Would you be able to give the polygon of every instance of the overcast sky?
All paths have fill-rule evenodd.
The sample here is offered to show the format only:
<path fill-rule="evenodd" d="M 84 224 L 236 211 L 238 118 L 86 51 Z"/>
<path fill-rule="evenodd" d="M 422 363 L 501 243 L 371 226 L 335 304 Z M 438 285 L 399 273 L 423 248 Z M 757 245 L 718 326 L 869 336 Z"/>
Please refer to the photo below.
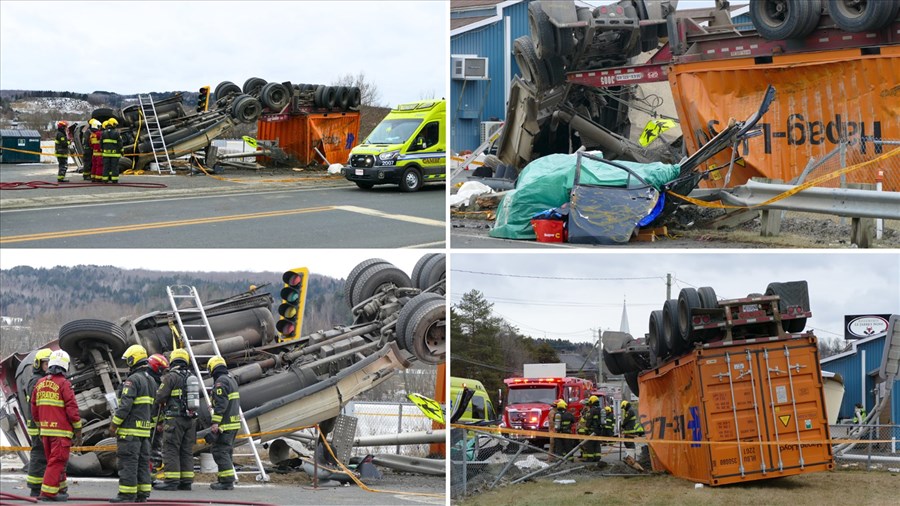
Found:
<path fill-rule="evenodd" d="M 616 253 L 517 253 L 452 254 L 451 302 L 456 305 L 464 293 L 478 288 L 493 305 L 495 313 L 518 327 L 523 334 L 538 337 L 559 338 L 580 342 L 591 341 L 591 329 L 619 330 L 623 301 L 627 301 L 628 320 L 632 336 L 641 337 L 647 332 L 650 311 L 661 309 L 666 298 L 665 274 L 671 273 L 674 279 L 672 294 L 675 299 L 682 287 L 712 286 L 720 298 L 738 298 L 754 292 L 763 293 L 769 282 L 808 280 L 812 317 L 807 324 L 821 337 L 843 337 L 843 315 L 848 314 L 883 314 L 900 312 L 900 254 L 856 251 L 851 253 L 811 252 L 764 252 L 756 250 L 745 253 L 640 252 Z M 653 278 L 624 280 L 564 280 L 559 278 Z M 509 275 L 546 277 L 551 279 L 486 275 L 462 271 L 474 271 Z"/>
<path fill-rule="evenodd" d="M 249 76 L 280 82 L 328 84 L 341 75 L 363 72 L 381 91 L 382 99 L 390 105 L 422 98 L 443 97 L 447 86 L 448 3 L 443 1 L 277 2 L 198 1 L 156 2 L 7 1 L 0 2 L 0 88 L 84 92 L 101 90 L 127 94 L 152 91 L 191 90 L 229 80 L 241 86 Z"/>
<path fill-rule="evenodd" d="M 282 272 L 299 267 L 308 267 L 311 274 L 320 274 L 336 278 L 345 278 L 358 263 L 370 258 L 383 258 L 410 274 L 418 259 L 428 252 L 409 250 L 364 250 L 352 249 L 330 250 L 252 249 L 169 249 L 165 250 L 149 249 L 84 250 L 74 249 L 4 249 L 0 258 L 0 268 L 7 269 L 20 265 L 49 268 L 56 266 L 71 266 L 87 264 L 108 265 L 128 269 L 146 269 L 164 271 L 205 272 L 248 271 L 255 272 L 269 271 Z"/>

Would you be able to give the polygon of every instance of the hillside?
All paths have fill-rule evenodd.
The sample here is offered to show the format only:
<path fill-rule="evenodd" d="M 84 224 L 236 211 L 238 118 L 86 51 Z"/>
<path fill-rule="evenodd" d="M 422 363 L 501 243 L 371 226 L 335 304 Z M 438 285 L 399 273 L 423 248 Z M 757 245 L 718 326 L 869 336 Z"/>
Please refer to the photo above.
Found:
<path fill-rule="evenodd" d="M 3 338 L 0 342 L 0 358 L 17 351 L 26 351 L 56 338 L 59 328 L 64 324 L 75 319 L 92 318 L 114 321 L 126 316 L 137 316 L 158 310 L 168 310 L 169 306 L 165 290 L 165 286 L 179 284 L 194 285 L 204 300 L 218 299 L 246 291 L 252 284 L 272 294 L 278 305 L 282 286 L 281 272 L 261 273 L 240 272 L 210 273 L 163 272 L 143 270 L 125 270 L 108 266 L 84 265 L 73 267 L 57 267 L 49 269 L 37 269 L 30 267 L 17 267 L 0 271 L 0 316 L 23 319 L 17 327 L 3 327 Z M 303 329 L 304 334 L 351 322 L 351 315 L 343 300 L 343 280 L 312 274 L 310 278 Z"/>

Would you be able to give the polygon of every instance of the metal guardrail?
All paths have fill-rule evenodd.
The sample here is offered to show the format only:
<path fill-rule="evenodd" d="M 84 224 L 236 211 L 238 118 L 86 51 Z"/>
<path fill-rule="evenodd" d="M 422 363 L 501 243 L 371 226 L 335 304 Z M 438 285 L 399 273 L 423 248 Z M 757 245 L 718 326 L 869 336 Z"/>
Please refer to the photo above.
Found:
<path fill-rule="evenodd" d="M 900 219 L 900 192 L 890 192 L 841 188 L 809 188 L 777 202 L 759 208 L 827 214 L 856 218 L 871 218 Z M 724 203 L 730 205 L 752 207 L 793 189 L 792 185 L 765 183 L 749 181 L 745 184 L 735 188 L 730 192 L 722 191 L 718 195 Z"/>

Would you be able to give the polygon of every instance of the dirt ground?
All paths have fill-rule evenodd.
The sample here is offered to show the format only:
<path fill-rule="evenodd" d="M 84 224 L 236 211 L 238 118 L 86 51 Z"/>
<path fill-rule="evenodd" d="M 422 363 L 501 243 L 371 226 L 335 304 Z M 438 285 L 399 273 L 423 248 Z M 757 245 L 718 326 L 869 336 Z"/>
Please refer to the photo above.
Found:
<path fill-rule="evenodd" d="M 550 479 L 542 479 L 532 482 L 504 487 L 453 503 L 466 506 L 528 506 L 601 504 L 605 506 L 663 506 L 687 504 L 691 505 L 730 506 L 740 505 L 821 506 L 834 504 L 859 506 L 896 504 L 900 493 L 900 477 L 899 473 L 854 471 L 841 470 L 803 475 L 738 485 L 696 488 L 693 482 L 666 475 L 653 474 L 622 477 L 599 477 L 587 474 L 560 476 L 554 479 L 575 479 L 575 484 L 559 484 Z"/>

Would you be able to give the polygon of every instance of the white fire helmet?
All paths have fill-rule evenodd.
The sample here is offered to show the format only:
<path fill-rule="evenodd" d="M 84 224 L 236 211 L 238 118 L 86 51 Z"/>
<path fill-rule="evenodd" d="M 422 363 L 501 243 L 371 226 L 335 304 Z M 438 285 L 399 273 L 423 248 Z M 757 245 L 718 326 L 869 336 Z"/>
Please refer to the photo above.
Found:
<path fill-rule="evenodd" d="M 68 371 L 70 361 L 70 357 L 68 353 L 62 350 L 56 350 L 51 353 L 48 366 L 50 367 L 57 366 L 61 367 L 64 371 Z"/>

